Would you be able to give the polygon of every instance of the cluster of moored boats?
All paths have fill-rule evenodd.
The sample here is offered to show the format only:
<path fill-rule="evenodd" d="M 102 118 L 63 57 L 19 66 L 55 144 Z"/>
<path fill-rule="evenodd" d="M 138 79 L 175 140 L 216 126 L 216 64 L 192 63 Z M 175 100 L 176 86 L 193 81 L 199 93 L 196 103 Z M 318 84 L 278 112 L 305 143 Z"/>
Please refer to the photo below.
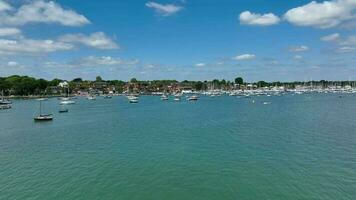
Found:
<path fill-rule="evenodd" d="M 170 101 L 173 97 L 173 101 L 178 102 L 184 99 L 188 101 L 197 101 L 201 95 L 213 97 L 224 96 L 233 96 L 249 98 L 253 96 L 281 96 L 285 94 L 298 95 L 316 93 L 322 93 L 329 94 L 327 93 L 346 94 L 356 94 L 356 89 L 352 88 L 342 88 L 314 89 L 302 88 L 291 90 L 285 90 L 282 88 L 270 90 L 272 89 L 237 90 L 232 91 L 214 90 L 201 92 L 181 93 L 170 94 L 162 93 L 160 97 L 161 101 Z M 76 96 L 69 97 L 68 91 L 65 96 L 58 98 L 59 102 L 62 106 L 58 113 L 65 113 L 69 112 L 68 105 L 76 104 Z M 42 102 L 48 99 L 42 98 L 38 99 L 40 103 L 39 115 L 33 118 L 36 121 L 48 121 L 53 120 L 53 114 L 46 114 L 42 113 Z M 12 102 L 4 97 L 3 92 L 0 101 L 0 110 L 8 109 L 12 109 Z M 139 103 L 139 94 L 127 94 L 126 97 L 129 103 Z M 97 99 L 98 95 L 89 94 L 86 97 L 87 100 L 93 101 Z M 105 99 L 112 99 L 112 94 L 101 96 Z M 266 105 L 271 104 L 271 102 L 262 102 Z M 255 103 L 254 99 L 251 103 Z"/>
<path fill-rule="evenodd" d="M 131 103 L 138 103 L 139 101 L 139 95 L 128 95 L 126 96 L 130 104 Z M 173 96 L 174 98 L 172 99 L 176 102 L 177 102 L 181 101 L 182 97 L 182 94 L 174 94 Z M 187 100 L 190 101 L 196 101 L 200 98 L 196 95 L 190 95 L 192 96 L 187 96 Z M 168 101 L 170 100 L 169 95 L 163 94 L 160 99 L 163 101 Z"/>

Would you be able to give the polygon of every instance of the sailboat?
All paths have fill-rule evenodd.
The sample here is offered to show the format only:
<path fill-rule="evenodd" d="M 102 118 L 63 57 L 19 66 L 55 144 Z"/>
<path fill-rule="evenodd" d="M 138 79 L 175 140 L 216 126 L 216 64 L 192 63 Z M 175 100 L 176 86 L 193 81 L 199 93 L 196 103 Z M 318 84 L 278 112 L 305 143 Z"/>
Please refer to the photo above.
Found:
<path fill-rule="evenodd" d="M 163 94 L 161 97 L 162 102 L 163 101 L 165 101 L 169 100 L 167 95 Z"/>
<path fill-rule="evenodd" d="M 11 107 L 12 102 L 5 99 L 4 96 L 4 91 L 2 91 L 2 98 L 0 100 L 0 109 L 10 109 Z"/>
<path fill-rule="evenodd" d="M 60 101 L 60 105 L 66 105 L 75 104 L 75 101 L 71 100 L 69 97 L 69 87 L 67 87 L 66 96 L 67 97 L 63 97 L 61 103 Z"/>
<path fill-rule="evenodd" d="M 53 115 L 51 114 L 42 114 L 42 100 L 39 100 L 40 104 L 39 113 L 39 115 L 35 117 L 34 118 L 35 121 L 49 121 L 53 120 Z"/>

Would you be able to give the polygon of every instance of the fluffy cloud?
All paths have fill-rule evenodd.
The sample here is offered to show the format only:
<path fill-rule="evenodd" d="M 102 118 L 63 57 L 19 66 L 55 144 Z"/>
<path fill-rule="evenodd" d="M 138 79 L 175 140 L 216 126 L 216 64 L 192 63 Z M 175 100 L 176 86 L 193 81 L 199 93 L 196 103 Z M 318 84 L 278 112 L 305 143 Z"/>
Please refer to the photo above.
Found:
<path fill-rule="evenodd" d="M 256 56 L 252 54 L 241 54 L 243 55 L 239 55 L 232 58 L 234 60 L 239 60 L 237 61 L 246 60 L 252 60 L 256 58 Z"/>
<path fill-rule="evenodd" d="M 58 4 L 53 1 L 48 2 L 41 0 L 32 1 L 28 4 L 23 5 L 13 12 L 8 12 L 8 10 L 13 9 L 9 5 L 1 1 L 0 2 L 0 24 L 5 25 L 17 26 L 24 25 L 30 23 L 55 23 L 67 26 L 80 26 L 85 25 L 91 22 L 84 16 L 79 14 L 72 10 L 64 9 Z"/>
<path fill-rule="evenodd" d="M 0 13 L 2 11 L 11 10 L 12 9 L 10 5 L 7 3 L 1 0 L 0 1 Z"/>
<path fill-rule="evenodd" d="M 89 35 L 79 34 L 68 34 L 63 36 L 59 38 L 60 41 L 70 43 L 78 43 L 91 47 L 99 49 L 118 49 L 119 47 L 113 40 L 108 37 L 102 32 L 97 32 Z"/>
<path fill-rule="evenodd" d="M 334 52 L 340 53 L 344 53 L 353 52 L 356 50 L 356 35 L 351 35 L 347 37 L 342 37 L 340 34 L 336 33 L 321 38 L 322 41 L 330 42 L 333 44 L 331 48 Z"/>
<path fill-rule="evenodd" d="M 70 44 L 65 43 L 51 40 L 35 40 L 22 38 L 19 40 L 14 40 L 0 39 L 0 54 L 6 55 L 21 54 L 34 54 L 49 53 L 53 52 L 58 51 L 70 50 L 74 48 L 74 46 Z"/>
<path fill-rule="evenodd" d="M 194 66 L 199 67 L 203 67 L 207 65 L 204 63 L 198 63 Z"/>
<path fill-rule="evenodd" d="M 300 45 L 302 46 L 293 46 L 289 48 L 289 51 L 292 52 L 302 52 L 310 50 L 309 49 L 309 47 L 304 45 Z"/>
<path fill-rule="evenodd" d="M 310 3 L 300 7 L 294 8 L 286 12 L 284 16 L 284 19 L 293 24 L 300 26 L 311 26 L 321 28 L 329 28 L 334 27 L 354 19 L 356 18 L 355 12 L 356 10 L 356 0 L 333 0 L 331 1 L 318 2 L 314 1 L 310 2 Z"/>
<path fill-rule="evenodd" d="M 339 39 L 340 38 L 340 34 L 339 33 L 336 33 L 332 34 L 325 36 L 320 39 L 323 41 L 330 42 L 331 41 L 335 41 Z"/>
<path fill-rule="evenodd" d="M 279 23 L 280 22 L 280 18 L 272 13 L 262 14 L 260 14 L 252 13 L 248 11 L 245 11 L 240 14 L 239 19 L 241 24 L 251 25 L 264 26 L 274 25 Z"/>
<path fill-rule="evenodd" d="M 16 28 L 0 28 L 0 36 L 16 36 L 21 34 L 21 30 L 20 30 Z"/>
<path fill-rule="evenodd" d="M 155 12 L 160 15 L 165 16 L 169 16 L 174 14 L 182 10 L 184 8 L 182 7 L 177 5 L 171 4 L 161 4 L 153 2 L 147 2 L 145 5 L 149 8 L 154 9 Z"/>

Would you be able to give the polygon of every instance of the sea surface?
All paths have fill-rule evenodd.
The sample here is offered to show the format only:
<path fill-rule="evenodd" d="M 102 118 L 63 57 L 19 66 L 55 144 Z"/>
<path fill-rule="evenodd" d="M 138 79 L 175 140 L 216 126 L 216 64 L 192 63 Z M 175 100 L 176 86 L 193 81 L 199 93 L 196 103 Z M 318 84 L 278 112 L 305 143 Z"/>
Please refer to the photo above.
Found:
<path fill-rule="evenodd" d="M 172 96 L 170 101 L 162 102 L 158 96 L 142 96 L 138 104 L 129 104 L 125 97 L 115 97 L 109 100 L 98 97 L 95 102 L 79 97 L 76 104 L 67 106 L 69 113 L 58 114 L 60 107 L 57 98 L 43 102 L 44 111 L 53 113 L 55 118 L 52 122 L 36 123 L 32 120 L 39 108 L 39 102 L 35 100 L 14 100 L 12 110 L 0 110 L 0 200 L 92 200 L 238 200 L 356 200 L 356 95 L 322 94 L 287 95 L 282 96 L 242 98 L 225 96 L 212 98 L 203 96 L 196 102 L 174 102 Z M 270 101 L 270 105 L 263 105 L 263 101 Z"/>

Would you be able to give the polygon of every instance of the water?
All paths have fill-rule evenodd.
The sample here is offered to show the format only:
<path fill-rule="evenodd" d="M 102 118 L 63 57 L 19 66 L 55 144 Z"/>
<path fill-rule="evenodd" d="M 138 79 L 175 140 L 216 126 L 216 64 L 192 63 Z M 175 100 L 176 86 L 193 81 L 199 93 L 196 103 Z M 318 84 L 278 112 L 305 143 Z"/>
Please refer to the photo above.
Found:
<path fill-rule="evenodd" d="M 54 122 L 34 123 L 32 118 L 37 112 L 39 104 L 34 100 L 19 100 L 14 102 L 13 109 L 0 111 L 0 199 L 84 199 L 143 199 L 152 200 L 167 199 L 228 200 L 236 199 L 249 200 L 264 199 L 283 200 L 296 199 L 331 200 L 356 199 L 356 96 L 348 95 L 343 98 L 329 94 L 311 94 L 309 95 L 288 95 L 280 97 L 254 97 L 255 104 L 251 103 L 253 99 L 230 97 L 202 98 L 197 102 L 172 102 L 161 102 L 159 97 L 141 97 L 139 104 L 129 104 L 124 97 L 115 97 L 111 99 L 98 98 L 95 102 L 79 98 L 76 105 L 68 106 L 69 113 L 59 114 L 58 100 L 51 99 L 43 103 L 44 110 L 55 114 Z M 263 105 L 262 101 L 272 101 L 271 105 Z"/>

